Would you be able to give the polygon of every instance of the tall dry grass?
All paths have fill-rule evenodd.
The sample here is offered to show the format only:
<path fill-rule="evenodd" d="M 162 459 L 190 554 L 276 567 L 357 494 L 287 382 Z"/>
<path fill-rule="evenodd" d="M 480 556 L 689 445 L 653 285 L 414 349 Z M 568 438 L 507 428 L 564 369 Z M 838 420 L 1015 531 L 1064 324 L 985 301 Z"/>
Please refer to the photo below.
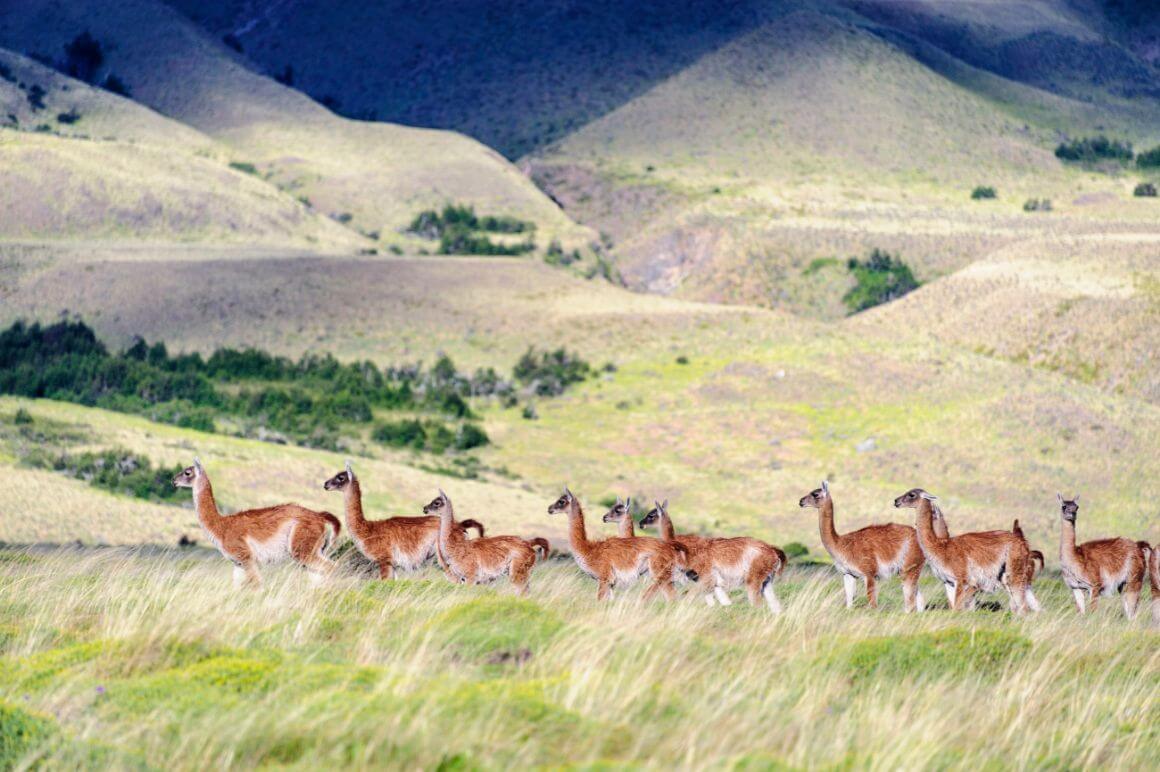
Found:
<path fill-rule="evenodd" d="M 42 727 L 39 741 L 19 747 L 19 763 L 177 768 L 291 766 L 503 768 L 606 763 L 685 768 L 759 766 L 888 768 L 1069 767 L 1146 768 L 1160 756 L 1160 650 L 1145 621 L 1126 622 L 1113 602 L 1093 616 L 1078 618 L 1055 578 L 1038 583 L 1046 612 L 1024 621 L 1001 612 L 903 614 L 897 584 L 884 588 L 885 610 L 844 609 L 836 574 L 809 568 L 791 569 L 779 588 L 787 611 L 780 617 L 743 605 L 711 609 L 692 596 L 673 603 L 642 603 L 638 589 L 621 592 L 613 603 L 596 604 L 594 584 L 567 562 L 554 562 L 535 571 L 530 599 L 516 599 L 508 587 L 468 588 L 451 585 L 433 572 L 387 584 L 347 573 L 316 589 L 294 568 L 266 570 L 266 584 L 258 591 L 233 591 L 224 560 L 105 549 L 96 552 L 0 553 L 0 708 Z M 922 589 L 930 602 L 941 601 L 940 589 L 927 579 Z"/>

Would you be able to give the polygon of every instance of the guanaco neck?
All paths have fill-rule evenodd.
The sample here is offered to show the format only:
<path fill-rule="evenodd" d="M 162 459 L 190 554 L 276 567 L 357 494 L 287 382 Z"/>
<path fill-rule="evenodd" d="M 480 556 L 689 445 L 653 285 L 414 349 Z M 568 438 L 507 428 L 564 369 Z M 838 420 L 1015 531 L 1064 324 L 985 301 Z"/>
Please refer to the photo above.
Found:
<path fill-rule="evenodd" d="M 936 551 L 945 543 L 937 537 L 933 525 L 933 507 L 930 501 L 924 498 L 919 500 L 916 518 L 916 531 L 920 546 L 924 552 Z"/>
<path fill-rule="evenodd" d="M 441 509 L 440 516 L 439 537 L 440 547 L 445 554 L 451 549 L 458 547 L 466 540 L 465 530 L 455 527 L 455 521 L 450 502 Z"/>
<path fill-rule="evenodd" d="M 344 491 L 344 511 L 348 527 L 353 534 L 361 537 L 367 528 L 368 524 L 363 511 L 361 500 L 361 488 L 357 479 L 352 479 Z"/>
<path fill-rule="evenodd" d="M 618 530 L 618 536 L 628 538 L 635 537 L 635 526 L 632 517 L 626 513 L 625 516 L 619 521 Z"/>
<path fill-rule="evenodd" d="M 568 515 L 569 519 L 569 545 L 573 552 L 582 554 L 587 551 L 589 544 L 586 534 L 586 529 L 584 521 L 584 515 L 579 502 L 574 499 Z"/>
<path fill-rule="evenodd" d="M 833 503 L 832 498 L 827 495 L 819 508 L 819 528 L 822 542 L 827 551 L 833 554 L 838 548 L 839 535 L 835 528 Z"/>
<path fill-rule="evenodd" d="M 1061 562 L 1069 562 L 1073 563 L 1077 562 L 1075 522 L 1061 518 L 1061 523 L 1060 554 Z"/>
<path fill-rule="evenodd" d="M 660 519 L 660 532 L 661 536 L 664 541 L 673 541 L 675 537 L 675 531 L 670 517 L 667 512 L 662 512 Z"/>
<path fill-rule="evenodd" d="M 218 536 L 223 529 L 225 518 L 218 510 L 209 478 L 202 473 L 195 481 L 193 488 L 193 497 L 199 521 L 212 535 Z"/>

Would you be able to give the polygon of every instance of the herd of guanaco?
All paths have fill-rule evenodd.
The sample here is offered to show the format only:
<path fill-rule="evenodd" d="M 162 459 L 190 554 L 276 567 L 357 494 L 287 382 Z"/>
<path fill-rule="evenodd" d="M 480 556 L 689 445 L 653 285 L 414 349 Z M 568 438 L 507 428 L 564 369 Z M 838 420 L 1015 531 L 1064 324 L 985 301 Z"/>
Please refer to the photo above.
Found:
<path fill-rule="evenodd" d="M 853 607 L 859 579 L 864 583 L 869 607 L 878 608 L 878 580 L 901 576 L 905 611 L 922 612 L 926 606 L 918 584 L 924 564 L 944 585 L 950 609 L 973 609 L 977 594 L 1006 590 L 1014 614 L 1041 610 L 1031 584 L 1044 566 L 1044 553 L 1030 548 L 1017 519 L 1011 529 L 952 535 L 935 496 L 917 487 L 894 499 L 894 507 L 916 509 L 914 526 L 892 523 L 872 525 L 845 534 L 837 532 L 831 488 L 826 482 L 800 499 L 799 507 L 818 509 L 821 541 L 843 579 L 847 607 Z M 617 500 L 602 519 L 618 525 L 616 537 L 589 539 L 580 501 L 568 489 L 546 509 L 549 515 L 566 515 L 570 553 L 577 567 L 597 581 L 597 600 L 611 599 L 616 588 L 647 577 L 646 600 L 660 593 L 672 601 L 678 584 L 695 583 L 708 604 L 730 605 L 729 591 L 744 588 L 752 605 L 766 604 L 773 614 L 782 610 L 773 586 L 787 565 L 786 553 L 776 546 L 750 537 L 713 537 L 675 532 L 666 501 L 658 503 L 640 519 L 639 528 L 656 528 L 658 537 L 637 535 L 630 501 Z M 343 492 L 346 525 L 357 551 L 377 565 L 381 579 L 393 579 L 399 570 L 412 571 L 434 559 L 451 582 L 471 584 L 488 583 L 507 575 L 518 594 L 527 594 L 533 566 L 549 557 L 550 543 L 542 537 L 486 536 L 484 526 L 474 519 L 456 519 L 450 498 L 442 491 L 422 509 L 424 516 L 368 520 L 363 513 L 361 485 L 348 461 L 345 468 L 323 484 L 325 490 Z M 291 504 L 248 510 L 224 517 L 218 509 L 208 475 L 197 459 L 173 479 L 174 486 L 191 488 L 198 519 L 214 546 L 235 565 L 235 583 L 260 584 L 259 564 L 293 560 L 320 580 L 335 568 L 328 554 L 340 535 L 341 523 L 334 515 Z M 1072 591 L 1078 613 L 1094 610 L 1099 597 L 1120 593 L 1125 615 L 1134 618 L 1145 579 L 1150 581 L 1153 621 L 1160 625 L 1160 544 L 1113 537 L 1077 544 L 1076 527 L 1080 496 L 1068 500 L 1058 493 L 1061 520 L 1060 567 L 1063 581 Z"/>

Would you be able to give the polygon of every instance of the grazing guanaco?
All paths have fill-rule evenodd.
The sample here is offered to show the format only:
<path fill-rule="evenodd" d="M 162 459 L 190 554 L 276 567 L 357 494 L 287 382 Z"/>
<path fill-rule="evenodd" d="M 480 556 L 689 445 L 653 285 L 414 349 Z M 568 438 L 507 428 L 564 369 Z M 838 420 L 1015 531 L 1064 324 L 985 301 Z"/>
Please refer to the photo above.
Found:
<path fill-rule="evenodd" d="M 1151 551 L 1146 542 L 1138 542 L 1125 538 L 1111 538 L 1089 541 L 1077 546 L 1075 524 L 1078 516 L 1079 494 L 1073 500 L 1065 500 L 1061 493 L 1057 493 L 1061 514 L 1060 562 L 1063 581 L 1072 590 L 1077 612 L 1085 613 L 1084 592 L 1088 594 L 1091 611 L 1095 610 L 1100 595 L 1109 595 L 1122 591 L 1123 610 L 1130 620 L 1135 615 Z"/>
<path fill-rule="evenodd" d="M 963 534 L 955 537 L 939 538 L 933 529 L 933 503 L 937 498 L 916 487 L 895 499 L 895 507 L 916 509 L 916 530 L 918 541 L 926 561 L 937 578 L 954 589 L 952 607 L 957 610 L 966 609 L 977 591 L 993 592 L 1003 585 L 1011 597 L 1011 610 L 1021 615 L 1027 608 L 1039 612 L 1040 606 L 1027 580 L 1028 546 L 1022 538 L 1008 531 L 993 531 Z"/>
<path fill-rule="evenodd" d="M 209 478 L 199 460 L 195 458 L 194 465 L 186 468 L 173 479 L 175 487 L 191 488 L 198 519 L 211 541 L 224 556 L 235 564 L 234 583 L 260 585 L 261 579 L 257 565 L 292 559 L 307 569 L 316 581 L 331 572 L 334 564 L 326 555 L 340 533 L 340 521 L 329 512 L 317 512 L 295 504 L 286 504 L 243 511 L 230 516 L 223 516 L 217 506 Z"/>
<path fill-rule="evenodd" d="M 839 534 L 835 528 L 833 502 L 828 483 L 823 480 L 821 488 L 814 490 L 799 500 L 800 508 L 817 508 L 819 512 L 819 529 L 823 545 L 833 560 L 835 567 L 842 576 L 847 608 L 853 607 L 858 578 L 864 580 L 868 603 L 871 608 L 877 608 L 877 581 L 901 574 L 905 611 L 924 611 L 925 603 L 917 584 L 925 561 L 914 527 L 896 523 L 870 525 L 845 534 Z"/>
<path fill-rule="evenodd" d="M 614 522 L 618 523 L 618 529 L 617 536 L 625 538 L 630 538 L 635 537 L 635 531 L 634 522 L 631 511 L 631 497 L 623 502 L 618 496 L 616 502 L 603 517 L 603 522 L 608 523 Z"/>
<path fill-rule="evenodd" d="M 522 595 L 527 593 L 531 570 L 536 562 L 536 551 L 541 551 L 541 560 L 547 560 L 550 546 L 546 539 L 539 537 L 528 540 L 515 536 L 505 535 L 468 540 L 463 528 L 457 528 L 451 501 L 443 491 L 439 490 L 438 496 L 423 508 L 424 515 L 436 515 L 439 519 L 439 546 L 451 575 L 468 584 L 480 584 L 493 581 L 507 573 L 518 593 Z"/>
<path fill-rule="evenodd" d="M 1045 566 L 1045 557 L 1042 551 L 1029 549 L 1029 560 L 1027 564 L 1027 582 L 1029 586 Z M 936 503 L 931 506 L 933 511 L 932 520 L 933 529 L 937 538 L 944 540 L 949 538 L 950 534 L 945 517 L 939 505 Z M 1026 540 L 1018 519 L 1014 519 L 1011 532 L 1017 536 Z M 954 601 L 954 588 L 950 585 L 943 585 L 947 593 L 948 605 L 953 607 Z"/>
<path fill-rule="evenodd" d="M 439 529 L 439 518 L 434 516 L 414 517 L 394 517 L 382 520 L 366 520 L 363 511 L 360 483 L 353 470 L 349 461 L 345 469 L 322 484 L 325 490 L 342 492 L 344 496 L 344 511 L 348 529 L 359 552 L 378 565 L 381 580 L 393 579 L 397 570 L 415 571 L 434 556 L 446 574 L 448 568 L 438 549 Z M 469 519 L 457 524 L 459 529 L 475 528 L 481 538 L 486 534 L 481 523 Z"/>
<path fill-rule="evenodd" d="M 654 502 L 654 507 L 639 521 L 642 528 L 657 526 L 663 540 L 684 545 L 688 555 L 686 566 L 704 587 L 706 603 L 714 605 L 714 596 L 721 605 L 732 605 L 727 591 L 744 586 L 753 605 L 760 605 L 763 597 L 773 613 L 781 613 L 781 605 L 774 591 L 773 583 L 782 572 L 786 562 L 786 554 L 777 547 L 750 537 L 717 538 L 676 535 L 668 511 L 666 502 Z"/>
<path fill-rule="evenodd" d="M 646 573 L 652 577 L 652 583 L 644 593 L 644 600 L 651 599 L 658 591 L 671 601 L 675 596 L 672 573 L 683 568 L 687 559 L 687 551 L 682 547 L 649 537 L 616 537 L 591 542 L 587 537 L 582 508 L 577 498 L 566 487 L 563 495 L 548 507 L 548 515 L 565 513 L 569 521 L 569 543 L 575 562 L 580 569 L 598 581 L 597 600 L 611 599 L 613 588 L 619 583 L 633 582 Z"/>

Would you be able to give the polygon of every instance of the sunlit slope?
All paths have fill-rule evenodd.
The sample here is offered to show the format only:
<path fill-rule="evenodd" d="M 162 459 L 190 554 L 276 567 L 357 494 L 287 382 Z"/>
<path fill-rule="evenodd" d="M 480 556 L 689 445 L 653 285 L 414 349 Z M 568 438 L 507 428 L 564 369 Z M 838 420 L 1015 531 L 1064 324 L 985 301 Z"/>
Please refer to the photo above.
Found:
<path fill-rule="evenodd" d="M 89 31 L 107 51 L 107 66 L 125 81 L 136 100 L 228 144 L 241 161 L 255 164 L 267 177 L 323 213 L 345 219 L 364 231 L 395 232 L 421 209 L 452 201 L 474 204 L 481 212 L 513 215 L 536 221 L 546 237 L 557 235 L 574 242 L 588 237 L 509 163 L 479 143 L 456 134 L 341 119 L 300 93 L 251 71 L 242 59 L 162 3 L 142 0 L 111 4 L 90 0 L 64 4 L 35 0 L 0 10 L 0 43 L 15 49 L 44 52 L 59 59 L 65 45 L 83 31 Z"/>
<path fill-rule="evenodd" d="M 678 526 L 802 541 L 817 550 L 816 512 L 798 510 L 797 499 L 828 477 L 834 487 L 840 528 L 890 520 L 909 521 L 911 516 L 890 507 L 893 497 L 917 484 L 939 495 L 956 529 L 1008 527 L 1019 516 L 1036 546 L 1050 550 L 1058 537 L 1054 495 L 1059 488 L 1092 496 L 1083 517 L 1091 536 L 1116 530 L 1155 541 L 1160 412 L 1153 404 L 1054 372 L 996 358 L 916 333 L 906 325 L 815 325 L 775 311 L 707 306 L 628 293 L 518 261 L 291 260 L 83 263 L 67 260 L 39 269 L 26 255 L 27 272 L 6 274 L 5 283 L 23 289 L 5 297 L 5 314 L 55 318 L 63 307 L 79 313 L 115 344 L 138 332 L 181 349 L 208 350 L 222 343 L 254 343 L 290 353 L 311 349 L 386 363 L 432 359 L 442 349 L 463 366 L 491 365 L 506 373 L 526 345 L 568 345 L 596 365 L 618 366 L 559 398 L 536 401 L 539 420 L 524 420 L 521 410 L 479 406 L 494 444 L 479 453 L 486 466 L 509 469 L 513 479 L 496 478 L 494 499 L 508 515 L 537 524 L 548 501 L 565 482 L 584 497 L 597 530 L 598 500 L 612 494 L 670 498 Z M 311 460 L 331 457 L 255 444 L 265 453 Z M 227 440 L 183 433 L 190 446 L 219 447 Z M 285 288 L 278 306 L 253 304 L 276 285 Z M 108 425 L 142 426 L 139 421 L 108 415 Z M 198 276 L 218 278 L 213 292 L 196 282 Z M 26 300 L 55 290 L 54 304 Z M 422 504 L 419 482 L 406 493 Z"/>
<path fill-rule="evenodd" d="M 921 329 L 934 338 L 990 355 L 1056 371 L 1111 392 L 1133 394 L 1157 404 L 1160 395 L 1160 236 L 1105 235 L 1099 236 L 1030 240 L 1008 246 L 956 273 L 891 304 L 872 310 L 856 322 L 854 328 Z"/>
<path fill-rule="evenodd" d="M 0 65 L 7 77 L 0 78 L 0 112 L 4 117 L 0 140 L 0 237 L 7 239 L 98 239 L 273 244 L 330 251 L 353 251 L 367 241 L 255 176 L 229 167 L 229 149 L 203 134 L 132 101 L 66 77 L 25 58 L 0 49 Z"/>

